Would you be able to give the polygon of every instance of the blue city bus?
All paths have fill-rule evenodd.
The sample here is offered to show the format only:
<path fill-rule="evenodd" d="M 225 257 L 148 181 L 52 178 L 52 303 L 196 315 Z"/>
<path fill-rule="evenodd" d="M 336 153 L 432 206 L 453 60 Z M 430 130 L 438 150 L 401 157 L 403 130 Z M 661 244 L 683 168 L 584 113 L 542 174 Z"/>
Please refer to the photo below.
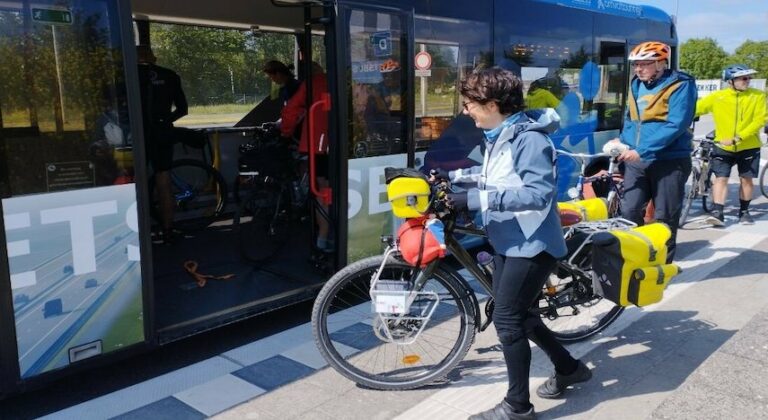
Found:
<path fill-rule="evenodd" d="M 455 169 L 479 164 L 481 132 L 461 112 L 458 82 L 477 66 L 503 66 L 522 77 L 529 107 L 554 107 L 562 118 L 562 128 L 552 137 L 558 148 L 593 153 L 620 131 L 630 72 L 625 58 L 630 48 L 647 39 L 678 45 L 673 18 L 658 9 L 605 0 L 477 0 L 473 2 L 414 0 L 258 0 L 244 1 L 13 0 L 0 2 L 0 219 L 3 250 L 0 254 L 0 394 L 15 393 L 76 371 L 114 362 L 122 357 L 271 310 L 311 299 L 330 274 L 351 261 L 380 252 L 380 235 L 392 233 L 394 224 L 384 192 L 383 168 L 390 166 Z M 177 125 L 207 130 L 210 146 L 199 149 L 176 143 L 173 159 L 197 160 L 218 170 L 225 187 L 200 189 L 200 197 L 223 201 L 219 212 L 176 221 L 180 231 L 174 242 L 157 244 L 151 206 L 155 196 L 147 153 L 154 146 L 145 141 L 136 48 L 138 44 L 151 46 L 159 63 L 179 73 L 191 110 Z M 292 216 L 279 219 L 283 235 L 264 232 L 263 214 L 254 211 L 249 222 L 242 218 L 243 196 L 259 187 L 238 169 L 239 148 L 261 132 L 253 127 L 280 118 L 282 104 L 277 89 L 262 72 L 264 62 L 274 58 L 292 65 L 300 80 L 306 80 L 312 142 L 327 142 L 328 148 L 290 156 L 295 178 L 289 185 L 305 194 L 306 185 L 295 181 L 310 177 L 309 206 L 295 206 Z M 327 94 L 314 93 L 311 61 L 324 68 Z M 329 231 L 324 249 L 317 248 L 317 232 L 324 219 Z M 326 186 L 317 170 L 322 164 L 306 166 L 305 161 L 327 162 Z M 574 166 L 561 162 L 561 173 L 567 174 Z"/>

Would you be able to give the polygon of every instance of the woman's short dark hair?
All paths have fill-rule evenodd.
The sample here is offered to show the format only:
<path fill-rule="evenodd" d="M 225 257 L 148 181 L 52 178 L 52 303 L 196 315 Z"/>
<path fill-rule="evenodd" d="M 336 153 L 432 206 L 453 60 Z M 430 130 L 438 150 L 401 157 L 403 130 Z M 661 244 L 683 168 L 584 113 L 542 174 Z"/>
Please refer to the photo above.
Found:
<path fill-rule="evenodd" d="M 478 103 L 484 105 L 490 102 L 495 102 L 499 108 L 499 112 L 505 115 L 517 113 L 525 108 L 523 97 L 523 84 L 519 77 L 507 70 L 497 67 L 490 68 L 480 68 L 476 69 L 462 80 L 460 88 L 460 93 L 468 99 Z"/>
<path fill-rule="evenodd" d="M 265 63 L 263 69 L 264 72 L 270 74 L 283 74 L 290 77 L 293 77 L 293 74 L 288 66 L 281 62 L 276 60 L 270 60 Z"/>

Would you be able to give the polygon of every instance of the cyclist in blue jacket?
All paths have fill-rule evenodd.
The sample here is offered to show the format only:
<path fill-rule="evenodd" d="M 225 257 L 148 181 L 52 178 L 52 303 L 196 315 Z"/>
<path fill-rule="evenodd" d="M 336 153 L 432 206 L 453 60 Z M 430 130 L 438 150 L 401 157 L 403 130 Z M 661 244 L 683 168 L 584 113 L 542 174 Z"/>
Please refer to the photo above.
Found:
<path fill-rule="evenodd" d="M 669 69 L 671 49 L 665 43 L 651 41 L 639 44 L 631 52 L 628 58 L 633 67 L 635 75 L 631 82 L 623 128 L 619 140 L 629 148 L 618 157 L 625 165 L 624 192 L 621 204 L 622 217 L 642 225 L 646 206 L 651 199 L 655 207 L 654 219 L 666 223 L 673 233 L 668 242 L 668 264 L 672 261 L 675 253 L 678 222 L 682 208 L 685 184 L 691 172 L 692 135 L 688 129 L 693 120 L 696 105 L 697 91 L 693 77 L 685 73 Z"/>

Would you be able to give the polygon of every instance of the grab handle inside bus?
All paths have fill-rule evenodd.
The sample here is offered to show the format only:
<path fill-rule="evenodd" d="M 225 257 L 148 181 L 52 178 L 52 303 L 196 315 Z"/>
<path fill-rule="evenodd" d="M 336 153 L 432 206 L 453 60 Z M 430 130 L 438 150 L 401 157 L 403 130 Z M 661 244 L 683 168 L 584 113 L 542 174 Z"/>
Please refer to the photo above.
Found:
<path fill-rule="evenodd" d="M 317 114 L 326 113 L 330 111 L 330 96 L 327 92 L 321 95 L 320 100 L 312 104 L 309 110 L 308 120 L 309 142 L 309 161 L 310 189 L 313 195 L 317 197 L 323 204 L 330 205 L 332 197 L 331 190 L 329 187 L 318 188 L 316 177 L 316 155 L 321 149 L 326 150 L 328 146 L 319 142 L 327 142 L 327 133 L 323 132 L 317 132 Z"/>

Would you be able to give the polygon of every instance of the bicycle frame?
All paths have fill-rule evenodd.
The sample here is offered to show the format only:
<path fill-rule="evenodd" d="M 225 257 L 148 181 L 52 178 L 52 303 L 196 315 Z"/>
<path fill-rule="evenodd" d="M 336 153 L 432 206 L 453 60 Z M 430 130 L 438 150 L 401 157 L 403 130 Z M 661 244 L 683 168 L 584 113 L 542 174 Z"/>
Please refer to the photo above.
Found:
<path fill-rule="evenodd" d="M 575 188 L 575 192 L 572 195 L 569 189 L 569 196 L 574 199 L 584 199 L 584 183 L 593 182 L 602 179 L 609 179 L 611 183 L 611 188 L 606 197 L 609 203 L 619 194 L 618 187 L 618 182 L 614 179 L 614 175 L 618 173 L 618 164 L 617 160 L 618 152 L 589 154 L 581 153 L 573 153 L 560 150 L 556 150 L 558 155 L 567 156 L 579 162 L 580 167 L 579 174 Z M 588 163 L 593 159 L 602 157 L 609 157 L 609 166 L 606 173 L 587 177 L 585 174 Z"/>

